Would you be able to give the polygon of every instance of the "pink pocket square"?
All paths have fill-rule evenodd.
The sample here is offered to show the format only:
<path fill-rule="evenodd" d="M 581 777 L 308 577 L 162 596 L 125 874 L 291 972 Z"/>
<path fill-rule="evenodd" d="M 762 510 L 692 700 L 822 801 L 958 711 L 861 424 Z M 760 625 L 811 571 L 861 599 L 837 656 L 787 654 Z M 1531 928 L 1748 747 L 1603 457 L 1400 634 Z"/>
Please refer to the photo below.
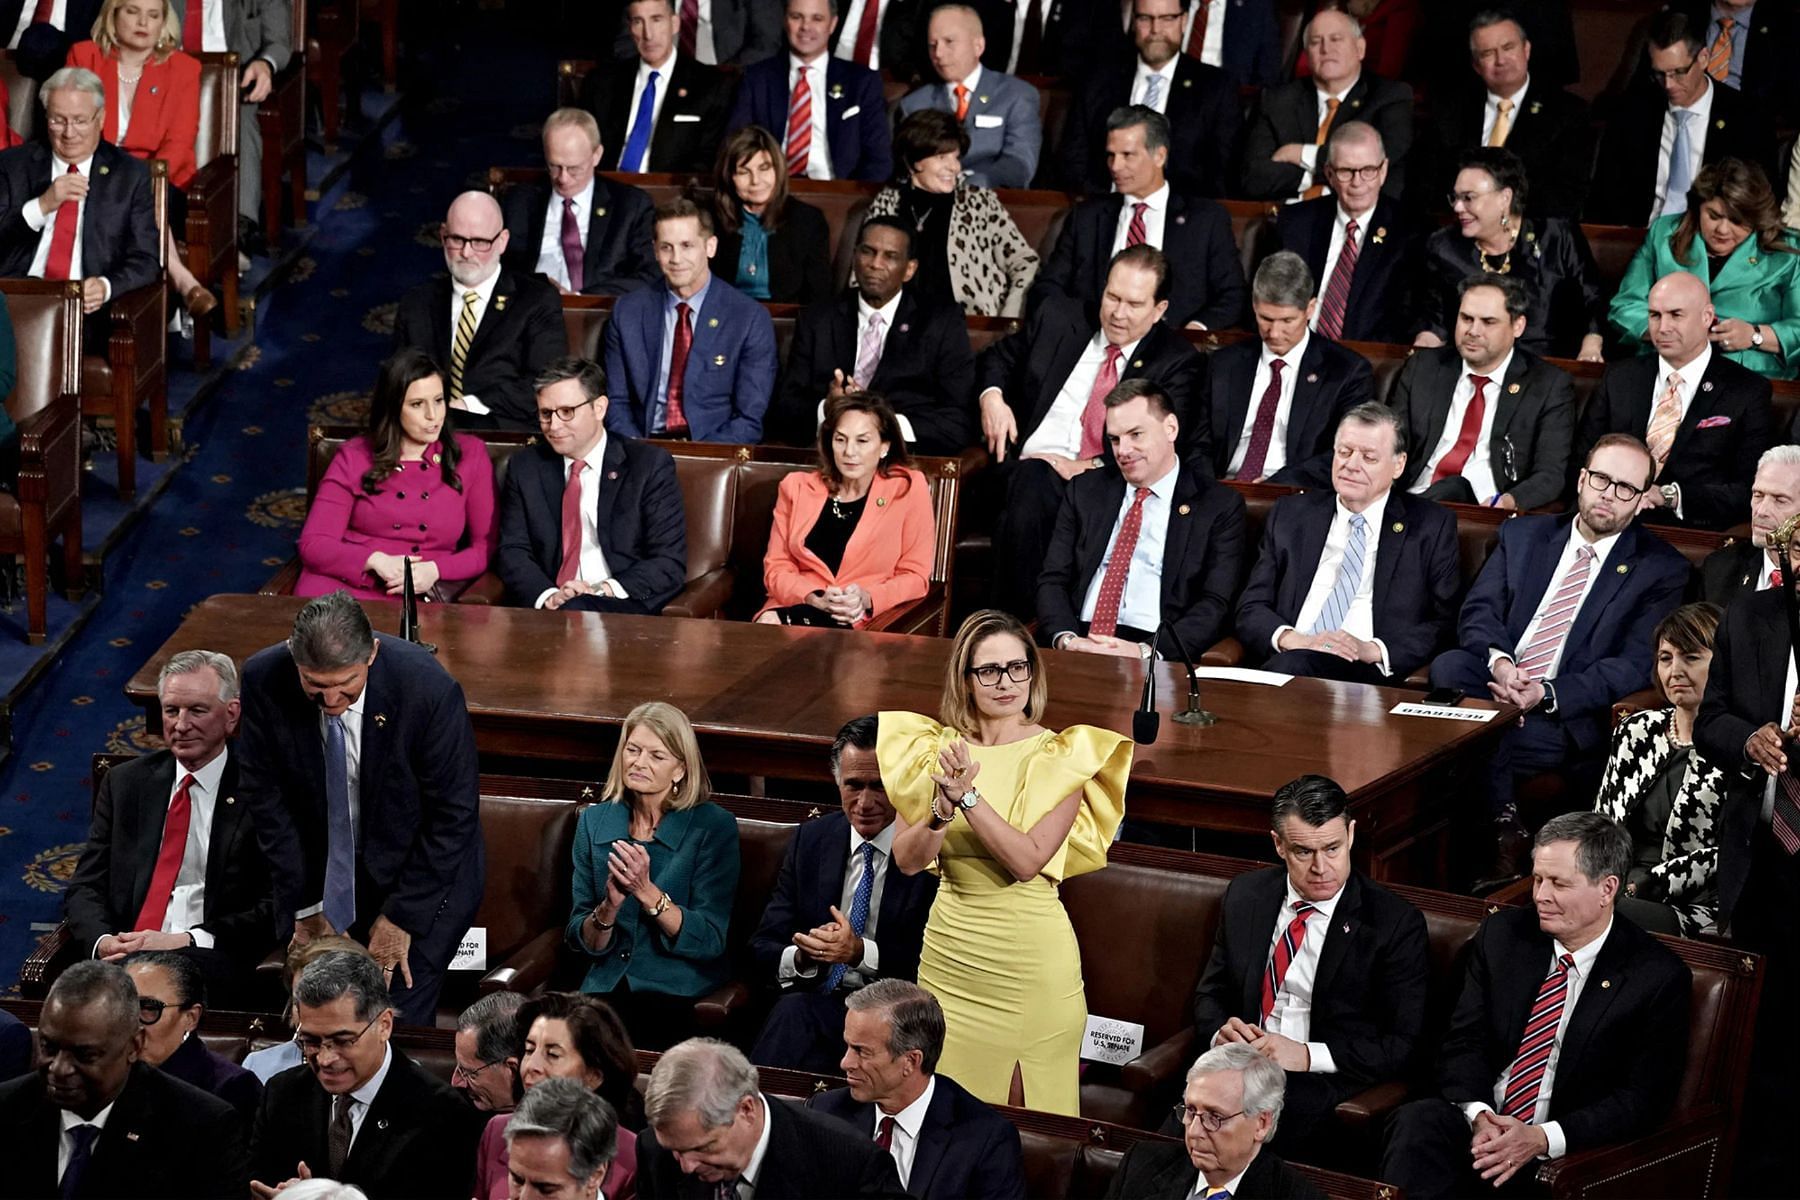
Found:
<path fill-rule="evenodd" d="M 1697 430 L 1722 427 L 1730 425 L 1732 420 L 1729 416 L 1719 415 L 1702 420 L 1696 427 Z"/>

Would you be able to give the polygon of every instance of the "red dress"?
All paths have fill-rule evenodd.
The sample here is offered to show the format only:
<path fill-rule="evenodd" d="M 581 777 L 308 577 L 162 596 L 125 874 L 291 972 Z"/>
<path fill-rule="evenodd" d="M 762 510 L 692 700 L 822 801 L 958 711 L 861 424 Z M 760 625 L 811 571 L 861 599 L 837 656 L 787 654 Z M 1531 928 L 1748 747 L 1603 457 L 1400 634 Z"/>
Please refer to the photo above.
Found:
<path fill-rule="evenodd" d="M 119 61 L 115 55 L 102 53 L 94 41 L 81 41 L 70 47 L 66 65 L 85 68 L 99 76 L 108 93 L 102 137 L 144 162 L 160 158 L 168 163 L 170 189 L 182 190 L 197 171 L 195 147 L 198 132 L 201 65 L 198 59 L 177 49 L 159 63 L 154 56 L 145 62 L 136 88 L 130 121 L 123 141 L 118 136 Z"/>

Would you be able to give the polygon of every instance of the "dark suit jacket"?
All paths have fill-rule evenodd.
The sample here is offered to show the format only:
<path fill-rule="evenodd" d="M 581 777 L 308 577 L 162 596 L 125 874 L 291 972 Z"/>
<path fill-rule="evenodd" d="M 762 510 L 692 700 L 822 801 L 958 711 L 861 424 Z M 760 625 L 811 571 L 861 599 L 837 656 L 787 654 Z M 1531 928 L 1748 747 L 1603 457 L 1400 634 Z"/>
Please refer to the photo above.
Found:
<path fill-rule="evenodd" d="M 256 1075 L 208 1048 L 202 1038 L 196 1035 L 188 1038 L 159 1066 L 163 1072 L 226 1102 L 237 1112 L 246 1130 L 251 1127 L 263 1092 L 263 1084 Z"/>
<path fill-rule="evenodd" d="M 492 295 L 468 349 L 462 377 L 464 393 L 480 400 L 504 427 L 535 432 L 537 428 L 534 376 L 548 363 L 569 353 L 558 291 L 540 275 L 502 268 Z M 448 375 L 456 332 L 452 321 L 454 282 L 447 276 L 417 285 L 401 299 L 396 315 L 395 346 L 422 348 Z"/>
<path fill-rule="evenodd" d="M 715 275 L 697 312 L 691 313 L 692 335 L 683 386 L 683 408 L 693 440 L 750 444 L 761 442 L 763 417 L 773 396 L 778 362 L 773 325 L 767 310 Z M 662 348 L 665 287 L 658 286 L 624 296 L 616 303 L 603 335 L 604 364 L 610 393 L 606 424 L 610 433 L 633 438 L 651 437 Z"/>
<path fill-rule="evenodd" d="M 341 1182 L 358 1186 L 372 1196 L 440 1200 L 472 1191 L 476 1148 L 488 1115 L 477 1110 L 397 1048 L 393 1048 L 389 1071 L 367 1112 L 337 1178 Z M 251 1178 L 274 1185 L 291 1177 L 302 1160 L 319 1176 L 329 1175 L 328 1130 L 333 1100 L 305 1065 L 281 1072 L 268 1082 L 257 1115 L 251 1155 Z"/>
<path fill-rule="evenodd" d="M 1792 69 L 1793 46 L 1800 44 L 1800 16 L 1791 5 L 1772 2 L 1755 6 L 1746 37 L 1739 91 L 1769 112 L 1778 126 L 1785 127 L 1800 110 L 1800 78 Z M 1686 11 L 1709 46 L 1715 33 L 1712 29 L 1712 0 L 1678 0 L 1669 6 Z M 1774 180 L 1778 192 L 1781 180 Z"/>
<path fill-rule="evenodd" d="M 1548 719 L 1559 721 L 1582 750 L 1596 750 L 1606 745 L 1612 702 L 1652 685 L 1654 627 L 1680 602 L 1690 569 L 1684 556 L 1635 522 L 1623 531 L 1605 562 L 1593 564 L 1598 574 L 1576 615 L 1553 680 L 1558 708 Z M 1492 648 L 1512 656 L 1549 588 L 1569 536 L 1573 515 L 1523 515 L 1501 524 L 1496 546 L 1464 599 L 1456 637 L 1459 647 L 1485 663 Z"/>
<path fill-rule="evenodd" d="M 1548 1116 L 1560 1124 L 1570 1153 L 1625 1140 L 1649 1131 L 1674 1100 L 1681 1080 L 1687 1048 L 1691 971 L 1676 955 L 1627 919 L 1616 915 L 1563 1035 Z M 1493 1105 L 1495 1082 L 1518 1053 L 1525 1022 L 1555 954 L 1551 938 L 1540 930 L 1534 909 L 1509 907 L 1485 920 L 1470 946 L 1463 986 L 1440 1050 L 1438 1072 L 1443 1098 L 1457 1104 L 1478 1101 Z"/>
<path fill-rule="evenodd" d="M 462 688 L 425 648 L 378 633 L 379 649 L 364 692 L 359 789 L 355 934 L 362 939 L 376 915 L 384 915 L 419 942 L 432 932 L 447 932 L 452 949 L 480 903 L 484 880 L 475 741 Z M 285 943 L 296 911 L 322 900 L 327 855 L 324 744 L 318 707 L 305 695 L 285 642 L 255 653 L 243 666 L 239 796 L 249 804 L 274 880 L 276 937 Z"/>
<path fill-rule="evenodd" d="M 1214 330 L 1234 327 L 1244 315 L 1247 291 L 1227 212 L 1216 202 L 1171 191 L 1161 248 L 1171 263 L 1170 306 L 1164 318 L 1175 329 L 1195 320 Z M 1114 193 L 1079 202 L 1066 218 L 1055 245 L 1034 286 L 1039 295 L 1052 291 L 1081 302 L 1092 319 L 1097 319 L 1098 305 L 1104 289 L 1125 198 Z"/>
<path fill-rule="evenodd" d="M 84 278 L 104 277 L 109 281 L 113 298 L 161 279 L 159 248 L 147 165 L 103 140 L 93 154 L 81 238 L 81 273 Z M 0 153 L 0 278 L 27 277 L 42 234 L 26 225 L 22 210 L 49 189 L 53 162 L 50 150 L 43 143 L 31 142 Z M 53 223 L 57 213 L 51 213 L 46 224 Z"/>
<path fill-rule="evenodd" d="M 1647 226 L 1655 197 L 1662 127 L 1668 106 L 1659 93 L 1636 88 L 1609 120 L 1599 148 L 1593 183 L 1582 217 L 1589 222 Z M 1728 156 L 1759 164 L 1778 190 L 1786 167 L 1775 162 L 1775 142 L 1767 106 L 1746 98 L 1729 86 L 1713 84 L 1715 91 L 1702 156 L 1703 165 L 1711 165 Z"/>
<path fill-rule="evenodd" d="M 1406 309 L 1410 279 L 1418 249 L 1418 240 L 1396 201 L 1384 195 L 1359 225 L 1371 227 L 1360 246 L 1341 333 L 1345 341 L 1403 342 L 1409 340 Z M 1322 300 L 1330 281 L 1324 274 L 1337 214 L 1337 198 L 1329 193 L 1315 199 L 1282 206 L 1275 229 L 1281 248 L 1298 253 L 1306 262 Z"/>
<path fill-rule="evenodd" d="M 1574 421 L 1573 383 L 1568 374 L 1516 346 L 1505 376 L 1487 388 L 1484 401 L 1495 409 L 1487 452 L 1498 494 L 1511 494 L 1521 511 L 1544 507 L 1563 496 Z M 1418 350 L 1403 365 L 1391 388 L 1387 404 L 1402 416 L 1408 435 L 1408 469 L 1399 486 L 1410 489 L 1420 478 L 1443 433 L 1464 362 L 1452 345 Z M 1475 495 L 1474 502 L 1485 503 L 1489 497 Z"/>
<path fill-rule="evenodd" d="M 1435 503 L 1403 494 L 1397 487 L 1390 491 L 1378 543 L 1372 603 L 1373 635 L 1387 646 L 1393 678 L 1400 681 L 1431 659 L 1450 628 L 1460 583 L 1456 520 L 1449 510 Z M 1278 627 L 1294 623 L 1313 582 L 1335 512 L 1336 494 L 1328 488 L 1282 498 L 1274 505 L 1266 524 L 1259 553 L 1239 602 L 1237 625 L 1248 663 L 1256 665 L 1272 655 L 1271 640 Z"/>
<path fill-rule="evenodd" d="M 717 68 L 678 54 L 672 71 L 657 81 L 665 95 L 652 132 L 645 172 L 711 171 L 723 135 L 732 97 L 733 80 Z M 589 73 L 582 82 L 580 104 L 592 112 L 600 128 L 607 169 L 620 169 L 633 114 L 631 102 L 640 60 L 634 58 Z"/>
<path fill-rule="evenodd" d="M 1183 1143 L 1176 1141 L 1139 1141 L 1126 1153 L 1106 1193 L 1108 1200 L 1183 1200 L 1192 1195 L 1199 1175 Z M 1247 1200 L 1324 1200 L 1324 1193 L 1267 1148 L 1260 1150 L 1248 1165 L 1237 1190 L 1232 1195 Z"/>
<path fill-rule="evenodd" d="M 714 47 L 718 63 L 745 66 L 762 60 L 781 51 L 783 11 L 781 7 L 764 0 L 714 0 L 711 12 Z M 618 12 L 619 31 L 613 43 L 612 58 L 621 61 L 635 59 L 638 53 L 626 27 L 622 6 Z"/>
<path fill-rule="evenodd" d="M 1318 88 L 1310 78 L 1266 88 L 1248 124 L 1244 139 L 1240 180 L 1240 194 L 1249 199 L 1284 200 L 1300 192 L 1305 177 L 1301 167 L 1274 161 L 1272 156 L 1284 144 L 1313 145 L 1319 129 Z M 1359 119 L 1372 125 L 1381 133 L 1390 167 L 1384 191 L 1388 196 L 1401 196 L 1405 183 L 1404 163 L 1413 137 L 1413 92 L 1409 85 L 1375 77 L 1365 71 L 1347 93 L 1333 123 Z"/>
<path fill-rule="evenodd" d="M 34 1040 L 31 1030 L 10 1013 L 0 1011 L 0 1082 L 12 1079 L 31 1070 L 34 1056 Z"/>
<path fill-rule="evenodd" d="M 1314 332 L 1294 371 L 1296 377 L 1284 448 L 1284 467 L 1270 478 L 1271 483 L 1328 488 L 1335 431 L 1343 415 L 1357 405 L 1375 398 L 1371 366 L 1362 356 Z M 1252 395 L 1263 344 L 1252 339 L 1229 344 L 1208 355 L 1197 412 L 1203 419 L 1191 427 L 1193 449 L 1209 459 L 1216 478 L 1226 479 L 1235 450 L 1246 424 L 1252 421 L 1261 397 Z"/>
<path fill-rule="evenodd" d="M 1212 481 L 1202 462 L 1179 463 L 1163 556 L 1160 617 L 1173 625 L 1183 647 L 1195 657 L 1230 632 L 1232 598 L 1243 575 L 1247 520 L 1242 496 Z M 1104 569 L 1113 529 L 1129 487 L 1114 467 L 1082 473 L 1066 489 L 1038 582 L 1039 633 L 1047 644 L 1064 632 L 1080 632 L 1079 620 L 1085 597 L 1095 575 Z M 1165 634 L 1155 645 L 1165 658 L 1177 658 L 1180 652 L 1174 640 Z"/>
<path fill-rule="evenodd" d="M 656 613 L 680 591 L 686 577 L 685 507 L 670 454 L 661 448 L 609 434 L 602 459 L 596 521 L 607 565 L 632 599 Z M 561 507 L 565 484 L 562 456 L 542 442 L 515 455 L 507 471 L 500 502 L 499 535 L 495 567 L 505 584 L 509 604 L 528 607 L 553 584 L 561 562 Z"/>
<path fill-rule="evenodd" d="M 766 1093 L 762 1095 L 770 1125 L 770 1139 L 755 1187 L 758 1200 L 812 1200 L 816 1197 L 878 1197 L 907 1200 L 908 1194 L 900 1185 L 891 1155 L 875 1146 L 872 1138 L 853 1131 L 838 1121 Z M 643 1200 L 714 1200 L 716 1187 L 682 1171 L 674 1156 L 661 1147 L 653 1127 L 641 1132 L 638 1141 L 638 1196 Z"/>
<path fill-rule="evenodd" d="M 86 956 L 103 935 L 131 930 L 146 897 L 155 868 L 170 796 L 179 766 L 166 749 L 117 765 L 103 777 L 95 795 L 88 840 L 65 892 L 64 911 L 78 949 Z M 268 872 L 247 803 L 237 803 L 238 760 L 228 747 L 208 845 L 203 928 L 215 936 L 215 948 L 251 970 L 273 945 L 273 901 Z"/>
<path fill-rule="evenodd" d="M 1422 25 L 1415 40 L 1410 77 L 1436 88 L 1462 85 L 1469 74 L 1469 26 L 1472 18 L 1484 9 L 1503 9 L 1518 20 L 1531 41 L 1534 87 L 1540 80 L 1549 88 L 1574 85 L 1581 75 L 1569 0 L 1448 0 L 1432 0 L 1421 4 Z"/>
<path fill-rule="evenodd" d="M 1723 530 L 1747 520 L 1751 488 L 1758 460 L 1774 441 L 1770 381 L 1715 351 L 1679 429 L 1657 483 L 1680 484 L 1684 524 L 1697 528 Z M 1606 432 L 1626 432 L 1643 439 L 1658 398 L 1655 393 L 1659 358 L 1646 354 L 1610 364 L 1584 408 L 1571 464 L 1585 463 L 1589 448 Z M 1673 510 L 1651 510 L 1657 520 L 1673 523 Z"/>
<path fill-rule="evenodd" d="M 23 75 L 40 82 L 65 64 L 68 48 L 76 41 L 87 40 L 105 0 L 68 0 L 64 22 L 61 30 L 47 23 L 36 23 L 27 27 L 17 47 L 10 53 Z M 35 12 L 36 0 L 0 0 L 0 29 L 6 30 L 8 39 L 29 4 Z"/>
<path fill-rule="evenodd" d="M 876 36 L 881 74 L 904 83 L 922 75 L 929 78 L 931 74 L 926 47 L 926 29 L 932 5 L 923 0 L 889 0 L 879 13 L 879 26 Z M 831 55 L 847 54 L 856 44 L 858 30 L 849 26 L 849 4 L 840 6 L 841 17 L 831 43 Z"/>
<path fill-rule="evenodd" d="M 1019 1132 L 1010 1122 L 947 1076 L 938 1073 L 922 1125 L 906 1190 L 913 1198 L 929 1200 L 1025 1200 L 1026 1188 Z M 875 1104 L 857 1102 L 845 1087 L 814 1095 L 807 1103 L 812 1110 L 840 1119 L 872 1139 L 877 1122 Z"/>
<path fill-rule="evenodd" d="M 953 456 L 977 442 L 979 433 L 973 406 L 975 363 L 962 310 L 955 306 L 922 306 L 914 289 L 903 289 L 869 390 L 885 398 L 894 410 L 908 419 L 916 436 L 911 449 L 920 454 Z M 847 380 L 853 375 L 859 348 L 856 338 L 858 295 L 852 290 L 837 298 L 805 309 L 797 319 L 780 390 L 779 415 L 769 421 L 784 437 L 802 446 L 816 439 L 818 406 L 832 384 L 834 370 L 842 370 Z"/>
<path fill-rule="evenodd" d="M 827 55 L 824 101 L 827 105 L 826 128 L 833 178 L 888 183 L 892 168 L 891 134 L 880 76 L 859 64 Z M 744 70 L 729 122 L 728 134 L 753 124 L 775 131 L 786 130 L 791 82 L 788 54 L 785 50 Z M 812 103 L 820 103 L 820 90 L 814 86 Z"/>
<path fill-rule="evenodd" d="M 134 1063 L 97 1142 L 77 1197 L 81 1200 L 106 1200 L 122 1196 L 155 1200 L 239 1200 L 248 1194 L 243 1124 L 229 1104 L 141 1062 Z M 57 1173 L 61 1110 L 47 1098 L 42 1075 L 34 1072 L 0 1085 L 0 1128 L 7 1130 L 8 1166 L 0 1175 L 0 1198 L 23 1200 L 59 1196 Z"/>
<path fill-rule="evenodd" d="M 1040 39 L 1039 57 L 1034 73 L 1023 64 L 1014 72 L 1012 61 L 1014 14 L 1017 6 L 1029 7 L 1030 0 L 977 0 L 975 6 L 982 17 L 986 47 L 982 57 L 983 65 L 992 70 L 1024 75 L 1053 76 L 1074 79 L 1086 74 L 1092 68 L 1096 31 L 1096 17 L 1104 14 L 1105 6 L 1095 4 L 1090 0 L 1041 0 L 1048 13 Z M 1118 29 L 1118 22 L 1115 14 L 1112 28 Z"/>
<path fill-rule="evenodd" d="M 1165 110 L 1171 137 L 1166 171 L 1176 192 L 1221 199 L 1228 193 L 1240 119 L 1237 81 L 1226 71 L 1184 54 L 1179 56 Z M 1138 61 L 1134 49 L 1087 79 L 1080 88 L 1066 122 L 1059 171 L 1065 189 L 1103 195 L 1113 185 L 1105 164 L 1106 120 L 1111 111 L 1129 104 Z"/>
<path fill-rule="evenodd" d="M 1755 592 L 1760 575 L 1767 563 L 1764 550 L 1757 547 L 1748 539 L 1739 539 L 1707 555 L 1691 582 L 1688 597 L 1690 601 L 1708 601 L 1726 609 L 1739 595 Z"/>
<path fill-rule="evenodd" d="M 617 295 L 660 282 L 661 276 L 654 254 L 654 204 L 643 190 L 596 175 L 593 205 L 584 250 L 583 295 Z M 504 259 L 505 266 L 516 275 L 535 274 L 552 192 L 547 183 L 510 188 L 501 198 L 506 228 L 511 235 Z"/>
<path fill-rule="evenodd" d="M 768 237 L 768 283 L 770 303 L 814 304 L 828 300 L 834 291 L 831 275 L 831 243 L 828 225 L 822 213 L 815 207 L 790 195 L 784 208 L 781 222 Z M 742 245 L 740 232 L 719 229 L 717 249 L 712 261 L 715 272 L 728 281 L 735 281 Z"/>
<path fill-rule="evenodd" d="M 1528 181 L 1527 210 L 1531 215 L 1579 220 L 1585 200 L 1593 161 L 1592 123 L 1588 104 L 1569 92 L 1550 87 L 1533 78 L 1522 107 L 1515 111 L 1505 147 L 1523 160 Z M 1486 88 L 1474 81 L 1435 107 L 1423 126 L 1408 184 L 1418 211 L 1446 211 L 1445 197 L 1452 189 L 1456 172 L 1455 161 L 1464 151 L 1483 145 L 1482 131 L 1487 101 Z"/>

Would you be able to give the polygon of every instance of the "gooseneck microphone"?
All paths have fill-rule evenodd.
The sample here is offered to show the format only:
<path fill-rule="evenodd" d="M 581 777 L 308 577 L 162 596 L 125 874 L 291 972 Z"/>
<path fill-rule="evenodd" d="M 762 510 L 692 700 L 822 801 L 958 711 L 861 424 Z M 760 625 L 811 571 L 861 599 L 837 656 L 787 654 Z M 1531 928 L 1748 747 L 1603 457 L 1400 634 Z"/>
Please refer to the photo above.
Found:
<path fill-rule="evenodd" d="M 1132 720 L 1132 736 L 1135 743 L 1146 745 L 1153 744 L 1156 740 L 1159 732 L 1160 718 L 1156 703 L 1155 690 L 1155 658 L 1141 660 L 1145 673 L 1142 697 L 1139 708 L 1134 712 Z"/>
<path fill-rule="evenodd" d="M 1201 706 L 1199 677 L 1196 665 L 1172 622 L 1164 621 L 1158 627 L 1155 634 L 1156 641 L 1167 631 L 1187 671 L 1188 683 L 1187 707 L 1173 716 L 1175 723 L 1203 727 L 1217 724 L 1218 717 Z M 1133 715 L 1132 734 L 1134 742 L 1147 745 L 1156 742 L 1160 727 L 1160 718 L 1155 695 L 1155 654 L 1143 661 L 1145 676 L 1141 701 Z"/>
<path fill-rule="evenodd" d="M 1166 630 L 1173 642 L 1187 671 L 1189 686 L 1187 708 L 1173 716 L 1175 723 L 1204 727 L 1217 724 L 1217 716 L 1204 709 L 1201 704 L 1199 675 L 1194 661 L 1173 623 L 1165 620 L 1157 629 L 1157 638 Z"/>

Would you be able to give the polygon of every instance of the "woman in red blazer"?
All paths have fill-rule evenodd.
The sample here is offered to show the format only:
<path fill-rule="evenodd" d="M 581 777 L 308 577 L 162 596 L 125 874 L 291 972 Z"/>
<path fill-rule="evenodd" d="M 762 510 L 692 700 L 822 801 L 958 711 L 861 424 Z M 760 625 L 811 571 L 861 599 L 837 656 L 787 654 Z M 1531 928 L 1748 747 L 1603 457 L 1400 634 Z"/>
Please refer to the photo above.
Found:
<path fill-rule="evenodd" d="M 781 482 L 765 564 L 766 605 L 755 619 L 759 622 L 844 628 L 861 626 L 880 613 L 927 593 L 936 540 L 934 507 L 926 478 L 912 467 L 897 417 L 884 400 L 870 393 L 851 391 L 829 400 L 817 438 L 821 466 L 817 472 L 792 471 Z"/>
<path fill-rule="evenodd" d="M 195 148 L 199 122 L 200 60 L 179 50 L 180 30 L 177 14 L 167 0 L 106 0 L 92 29 L 92 40 L 75 43 L 68 52 L 67 65 L 91 70 L 102 80 L 107 96 L 102 137 L 141 160 L 163 159 L 168 163 L 170 226 L 165 256 L 171 284 L 195 318 L 211 312 L 218 302 L 182 261 L 173 231 L 185 225 L 185 187 L 197 171 Z"/>

